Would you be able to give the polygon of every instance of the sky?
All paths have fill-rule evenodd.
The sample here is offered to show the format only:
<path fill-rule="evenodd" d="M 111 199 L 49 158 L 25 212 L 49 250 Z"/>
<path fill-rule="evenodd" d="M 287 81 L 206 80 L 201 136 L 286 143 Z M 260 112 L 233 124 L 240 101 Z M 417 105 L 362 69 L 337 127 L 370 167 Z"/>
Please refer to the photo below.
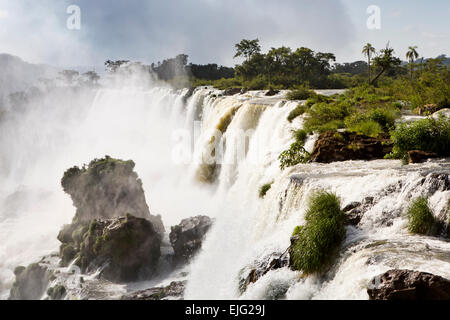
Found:
<path fill-rule="evenodd" d="M 395 49 L 398 56 L 404 59 L 408 46 L 416 45 L 421 56 L 432 57 L 442 54 L 450 54 L 450 0 L 421 1 L 411 0 L 231 0 L 0 0 L 0 52 L 16 55 L 29 62 L 50 64 L 58 67 L 79 66 L 101 66 L 106 59 L 124 59 L 152 63 L 183 53 L 188 54 L 192 63 L 215 63 L 231 66 L 241 61 L 234 59 L 234 45 L 242 39 L 260 39 L 263 51 L 283 45 L 293 48 L 304 46 L 318 51 L 335 53 L 338 63 L 365 59 L 361 54 L 362 45 L 369 42 L 378 49 L 385 47 L 387 42 Z M 71 4 L 80 7 L 80 28 L 67 28 L 67 20 L 74 21 L 73 12 L 66 13 Z M 374 5 L 379 8 L 379 25 L 374 24 L 374 11 L 367 12 L 368 7 Z M 368 18 L 372 22 L 370 30 L 367 24 Z"/>

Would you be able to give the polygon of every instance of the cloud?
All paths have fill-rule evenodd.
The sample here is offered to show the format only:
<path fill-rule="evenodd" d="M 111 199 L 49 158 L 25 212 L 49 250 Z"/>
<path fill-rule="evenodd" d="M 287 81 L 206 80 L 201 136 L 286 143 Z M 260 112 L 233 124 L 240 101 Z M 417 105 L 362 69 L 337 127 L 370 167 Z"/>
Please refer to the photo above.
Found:
<path fill-rule="evenodd" d="M 4 19 L 8 18 L 8 17 L 9 14 L 7 10 L 0 9 L 0 19 Z"/>
<path fill-rule="evenodd" d="M 332 0 L 311 1 L 307 0 L 283 0 L 279 1 L 259 0 L 195 0 L 150 1 L 134 0 L 70 0 L 57 1 L 48 0 L 32 1 L 28 0 L 0 1 L 0 8 L 10 11 L 10 17 L 0 33 L 0 42 L 7 45 L 1 48 L 30 60 L 63 65 L 99 65 L 106 59 L 115 59 L 124 58 L 149 62 L 157 61 L 181 53 L 189 54 L 191 61 L 202 63 L 215 62 L 230 65 L 234 64 L 233 58 L 234 44 L 245 38 L 259 38 L 265 50 L 272 46 L 287 45 L 293 47 L 306 46 L 316 50 L 339 52 L 344 50 L 353 37 L 354 29 L 341 2 Z M 67 7 L 73 3 L 81 8 L 81 30 L 75 31 L 66 29 Z"/>

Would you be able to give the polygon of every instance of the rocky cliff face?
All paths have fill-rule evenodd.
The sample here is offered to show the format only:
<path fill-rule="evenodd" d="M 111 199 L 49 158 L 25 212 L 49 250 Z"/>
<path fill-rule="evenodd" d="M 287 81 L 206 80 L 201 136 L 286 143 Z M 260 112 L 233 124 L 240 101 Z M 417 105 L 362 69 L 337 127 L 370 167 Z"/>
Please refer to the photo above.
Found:
<path fill-rule="evenodd" d="M 175 260 L 176 263 L 184 263 L 190 260 L 201 248 L 202 242 L 205 235 L 208 231 L 212 224 L 212 220 L 206 216 L 198 216 L 182 220 L 180 224 L 171 228 L 171 232 L 169 236 L 172 246 L 174 250 Z"/>
<path fill-rule="evenodd" d="M 34 263 L 25 268 L 21 266 L 17 267 L 15 270 L 16 279 L 10 292 L 9 300 L 37 300 L 41 298 L 45 292 L 50 281 L 53 276 L 51 272 L 44 266 L 38 263 Z"/>
<path fill-rule="evenodd" d="M 158 233 L 164 234 L 164 227 L 160 216 L 155 216 L 151 215 L 146 201 L 142 183 L 134 170 L 135 164 L 132 160 L 126 161 L 114 159 L 107 156 L 102 159 L 96 159 L 90 162 L 89 165 L 81 168 L 74 167 L 66 171 L 61 181 L 62 186 L 65 192 L 71 196 L 73 203 L 77 210 L 75 215 L 74 222 L 85 222 L 94 219 L 108 219 L 115 218 L 129 214 L 139 218 L 148 219 L 153 225 Z"/>
<path fill-rule="evenodd" d="M 89 272 L 101 269 L 100 276 L 105 279 L 116 282 L 133 281 L 152 278 L 160 255 L 161 237 L 156 231 L 151 222 L 145 219 L 127 215 L 128 216 L 105 220 L 92 220 L 89 224 L 81 223 L 72 232 L 72 227 L 62 230 L 58 237 L 62 242 L 60 254 L 63 262 L 68 262 L 75 258 L 75 265 L 79 266 L 82 272 Z"/>

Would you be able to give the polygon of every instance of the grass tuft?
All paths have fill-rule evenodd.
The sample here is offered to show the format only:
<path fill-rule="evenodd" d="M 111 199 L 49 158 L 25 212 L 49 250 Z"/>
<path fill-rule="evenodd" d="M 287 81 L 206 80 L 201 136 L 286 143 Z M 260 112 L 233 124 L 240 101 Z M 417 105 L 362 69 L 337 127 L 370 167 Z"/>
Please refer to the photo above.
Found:
<path fill-rule="evenodd" d="M 345 218 L 344 214 L 340 208 L 340 200 L 334 193 L 320 191 L 313 194 L 309 201 L 309 207 L 305 215 L 306 224 L 304 226 L 295 228 L 293 235 L 295 239 L 290 249 L 290 264 L 293 269 L 300 270 L 307 274 L 321 272 L 334 260 L 335 254 L 345 236 L 344 222 Z"/>
<path fill-rule="evenodd" d="M 408 228 L 409 232 L 417 234 L 430 235 L 433 233 L 433 228 L 436 222 L 432 212 L 428 205 L 427 199 L 423 197 L 420 197 L 413 200 L 409 207 L 407 212 L 408 218 Z"/>

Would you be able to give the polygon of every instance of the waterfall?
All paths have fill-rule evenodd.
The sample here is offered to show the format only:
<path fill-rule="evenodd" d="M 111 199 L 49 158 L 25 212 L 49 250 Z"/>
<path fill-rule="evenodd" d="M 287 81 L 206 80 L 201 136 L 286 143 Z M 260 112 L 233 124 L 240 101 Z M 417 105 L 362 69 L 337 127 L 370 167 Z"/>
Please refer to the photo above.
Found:
<path fill-rule="evenodd" d="M 10 119 L 0 127 L 0 142 L 7 155 L 2 155 L 0 169 L 2 181 L 0 201 L 0 289 L 4 298 L 14 278 L 13 267 L 33 262 L 42 256 L 58 249 L 57 234 L 62 224 L 69 222 L 75 211 L 68 196 L 60 188 L 60 179 L 66 169 L 106 155 L 135 161 L 137 174 L 142 179 L 150 212 L 161 215 L 166 226 L 176 225 L 183 218 L 202 214 L 215 217 L 215 223 L 204 242 L 201 252 L 190 265 L 186 293 L 186 299 L 264 299 L 282 296 L 288 299 L 367 299 L 366 286 L 372 277 L 391 268 L 409 268 L 432 273 L 450 278 L 450 243 L 430 237 L 408 235 L 404 209 L 412 198 L 421 195 L 429 196 L 431 206 L 436 215 L 444 215 L 449 206 L 450 191 L 436 184 L 433 174 L 440 172 L 449 173 L 449 161 L 437 161 L 403 167 L 399 161 L 351 161 L 327 164 L 302 164 L 280 171 L 278 157 L 293 142 L 292 131 L 302 127 L 303 117 L 298 117 L 291 124 L 286 118 L 298 103 L 284 101 L 281 96 L 265 97 L 262 91 L 223 97 L 222 91 L 210 88 L 199 88 L 190 96 L 189 90 L 124 88 L 98 90 L 93 94 L 80 95 L 79 100 L 70 103 L 41 102 L 24 114 Z M 269 272 L 241 295 L 238 288 L 239 275 L 262 257 L 286 251 L 295 226 L 303 224 L 308 196 L 317 188 L 336 192 L 344 206 L 354 201 L 371 200 L 358 228 L 347 226 L 347 236 L 336 264 L 324 277 L 300 277 L 298 272 L 282 269 Z M 274 182 L 264 198 L 259 198 L 258 191 L 261 185 Z M 317 136 L 310 136 L 305 146 L 310 152 Z"/>

